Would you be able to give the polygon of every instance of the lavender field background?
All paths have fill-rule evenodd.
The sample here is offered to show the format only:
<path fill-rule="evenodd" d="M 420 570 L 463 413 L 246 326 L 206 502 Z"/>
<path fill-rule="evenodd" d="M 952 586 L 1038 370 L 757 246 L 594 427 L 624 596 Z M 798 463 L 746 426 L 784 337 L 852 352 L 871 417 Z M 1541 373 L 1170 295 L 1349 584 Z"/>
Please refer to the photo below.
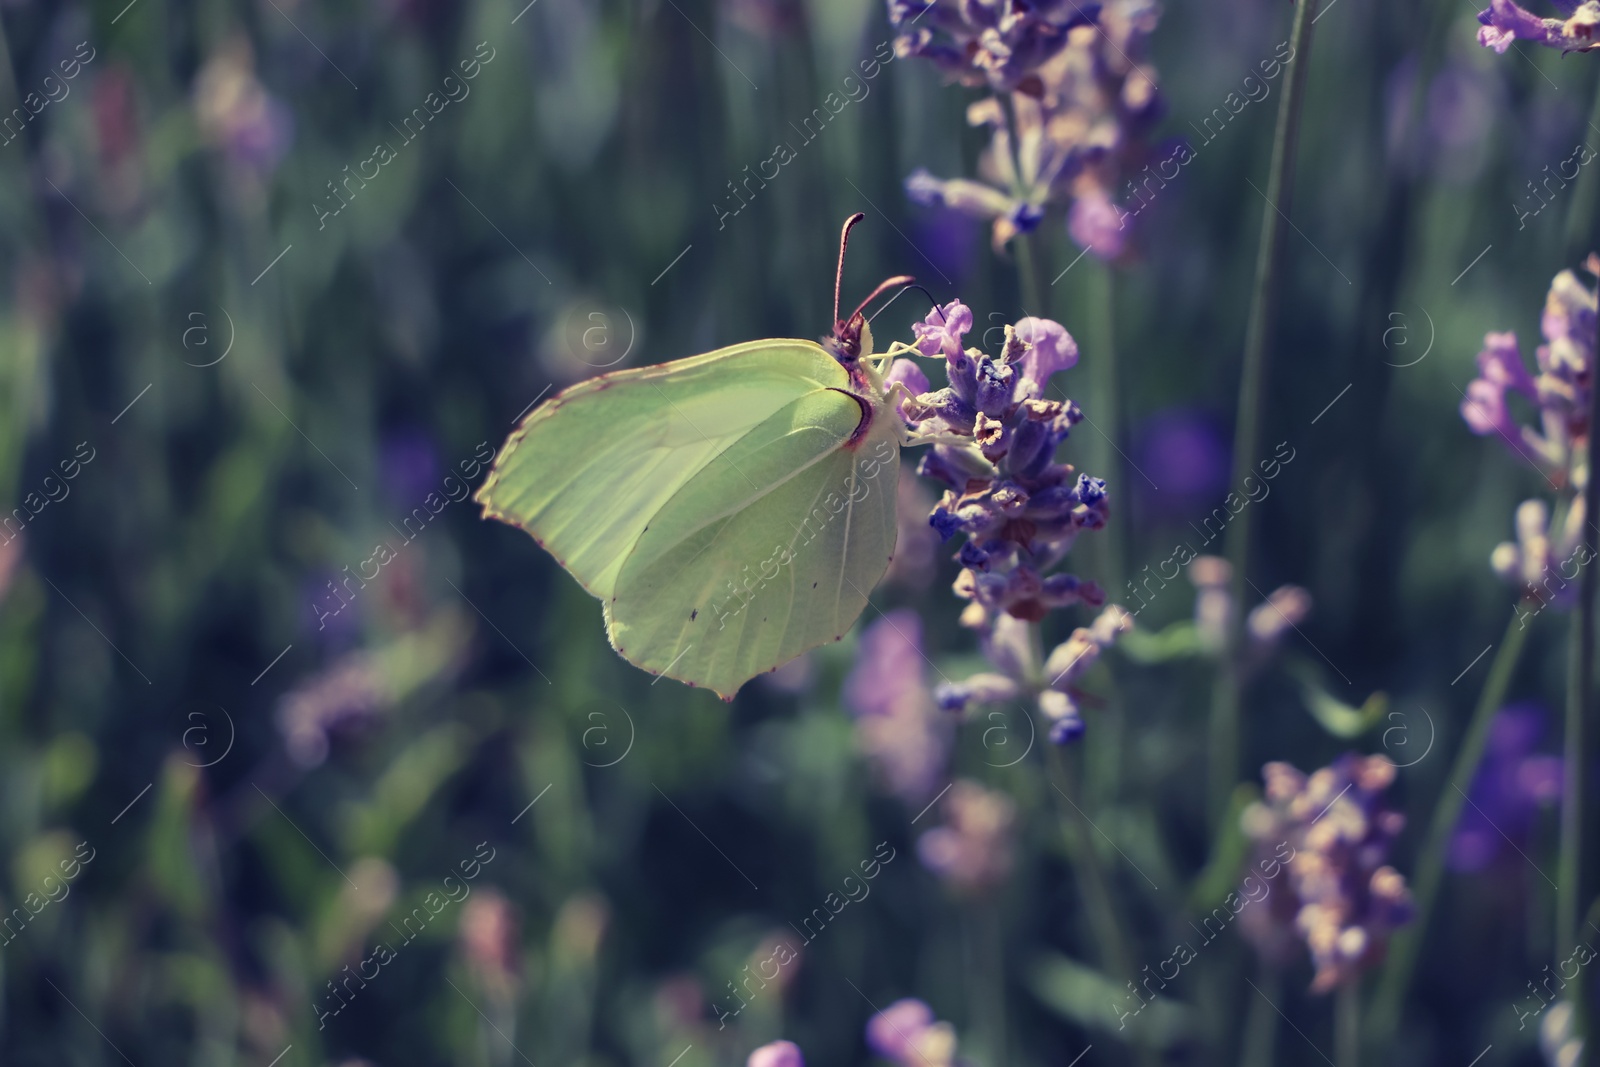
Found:
<path fill-rule="evenodd" d="M 1462 2 L 1050 0 L 95 0 L 0 0 L 0 1054 L 3 1064 L 639 1067 L 1289 1065 L 1578 1066 L 1594 1021 L 1600 894 L 1591 450 L 1600 234 L 1600 2 L 1561 11 Z M 975 491 L 932 449 L 903 451 L 896 558 L 853 633 L 745 686 L 731 703 L 634 668 L 608 647 L 598 604 L 523 532 L 482 519 L 472 497 L 516 422 L 536 403 L 593 374 L 681 358 L 750 339 L 827 334 L 840 223 L 854 212 L 844 309 L 888 275 L 917 276 L 872 322 L 877 344 L 916 343 L 924 397 L 971 373 L 1008 374 L 1007 337 L 1032 336 L 1042 407 L 1005 406 L 1006 435 L 1048 416 L 1066 435 L 1053 459 L 1089 476 L 1041 558 L 1004 563 L 998 482 Z M 946 396 L 912 411 L 974 427 L 971 399 Z"/>

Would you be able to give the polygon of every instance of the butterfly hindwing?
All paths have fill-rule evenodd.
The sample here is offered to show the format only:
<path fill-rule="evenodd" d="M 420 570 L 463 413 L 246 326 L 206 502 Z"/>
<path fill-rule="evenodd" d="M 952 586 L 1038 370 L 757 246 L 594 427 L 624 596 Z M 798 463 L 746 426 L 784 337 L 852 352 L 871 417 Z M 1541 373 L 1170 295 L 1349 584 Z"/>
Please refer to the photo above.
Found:
<path fill-rule="evenodd" d="M 860 401 L 831 387 L 801 397 L 746 433 L 684 485 L 655 514 L 620 571 L 606 615 L 609 635 L 620 653 L 642 667 L 731 696 L 744 681 L 846 632 L 858 617 L 893 553 L 899 442 L 887 408 L 874 405 L 865 434 L 853 441 L 866 417 Z"/>

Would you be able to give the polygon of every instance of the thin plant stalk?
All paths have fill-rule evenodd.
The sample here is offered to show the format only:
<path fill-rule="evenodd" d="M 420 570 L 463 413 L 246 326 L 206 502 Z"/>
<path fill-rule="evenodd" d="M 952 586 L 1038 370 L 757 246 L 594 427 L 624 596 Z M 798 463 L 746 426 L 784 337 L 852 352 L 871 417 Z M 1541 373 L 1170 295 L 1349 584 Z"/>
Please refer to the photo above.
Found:
<path fill-rule="evenodd" d="M 1513 611 L 1451 769 L 1443 782 L 1426 839 L 1419 854 L 1413 888 L 1415 919 L 1393 939 L 1372 1012 L 1372 1048 L 1387 1048 L 1398 1024 L 1401 1005 L 1405 1000 L 1441 881 L 1450 838 L 1465 801 L 1465 793 L 1478 769 L 1495 712 L 1503 705 L 1510 681 L 1519 660 L 1527 632 L 1520 619 L 1520 612 Z"/>
<path fill-rule="evenodd" d="M 1557 880 L 1556 939 L 1554 947 L 1558 960 L 1573 949 L 1587 877 L 1582 854 L 1586 771 L 1589 761 L 1589 716 L 1594 713 L 1594 656 L 1596 633 L 1596 610 L 1597 562 L 1592 561 L 1583 570 L 1569 648 L 1562 799 Z M 1600 512 L 1600 417 L 1600 392 L 1591 369 L 1591 394 L 1586 462 L 1587 473 L 1583 494 L 1584 544 L 1591 544 L 1587 533 L 1596 529 L 1596 517 Z M 1595 353 L 1600 359 L 1600 337 L 1596 337 Z"/>
<path fill-rule="evenodd" d="M 1030 233 L 1019 233 L 1012 243 L 1018 269 L 1020 294 L 1025 315 L 1045 315 L 1042 252 Z M 1026 197 L 1030 192 L 1023 184 L 1020 149 L 1019 124 L 1017 120 L 1015 103 L 1010 93 L 998 93 L 997 97 L 1007 126 L 1006 133 L 1012 171 L 1012 194 L 1019 198 Z"/>
<path fill-rule="evenodd" d="M 1259 969 L 1260 994 L 1250 998 L 1241 1063 L 1243 1067 L 1274 1067 L 1276 1060 L 1275 1049 L 1278 1019 L 1276 1004 L 1280 999 L 1282 980 L 1279 968 L 1264 960 Z"/>
<path fill-rule="evenodd" d="M 1102 866 L 1087 829 L 1085 816 L 1075 807 L 1081 800 L 1074 770 L 1062 746 L 1047 745 L 1053 787 L 1061 798 L 1057 803 L 1067 846 L 1101 950 L 1102 963 L 1108 971 L 1126 979 L 1134 978 L 1132 955 Z"/>
<path fill-rule="evenodd" d="M 1556 876 L 1555 941 L 1553 947 L 1558 962 L 1570 952 L 1574 943 L 1581 898 L 1581 836 L 1584 822 L 1582 809 L 1586 728 L 1585 713 L 1592 682 L 1592 657 L 1586 652 L 1594 647 L 1593 592 L 1590 579 L 1594 569 L 1593 564 L 1584 572 L 1578 608 L 1570 622 L 1563 756 L 1563 789 L 1561 803 L 1558 859 Z M 1590 507 L 1585 493 L 1585 508 Z"/>
<path fill-rule="evenodd" d="M 1335 1060 L 1338 1067 L 1359 1067 L 1360 1057 L 1360 983 L 1357 977 L 1340 985 L 1335 994 Z"/>
<path fill-rule="evenodd" d="M 999 899 L 992 893 L 967 902 L 965 927 L 967 939 L 968 995 L 977 1025 L 978 1046 L 982 1049 L 981 1061 L 1000 1067 L 1007 1063 L 1006 1040 L 1006 1013 L 1003 915 Z"/>
<path fill-rule="evenodd" d="M 1600 202 L 1600 168 L 1584 168 L 1578 176 L 1566 220 L 1566 260 L 1577 259 L 1594 250 L 1596 205 Z M 1589 118 L 1590 126 L 1600 126 L 1600 74 L 1597 74 L 1596 91 Z"/>
<path fill-rule="evenodd" d="M 1061 746 L 1046 744 L 1052 788 L 1059 798 L 1056 803 L 1070 860 L 1088 912 L 1089 920 L 1099 944 L 1102 967 L 1107 973 L 1131 982 L 1137 976 L 1128 940 L 1105 873 L 1087 828 L 1087 817 L 1079 810 L 1081 795 L 1070 759 Z M 1159 1061 L 1149 1043 L 1141 1042 L 1137 1046 L 1140 1063 L 1152 1067 Z"/>
<path fill-rule="evenodd" d="M 1039 248 L 1035 243 L 1031 234 L 1019 234 L 1012 242 L 1017 263 L 1023 311 L 1030 315 L 1046 315 L 1047 311 L 1043 302 L 1043 288 L 1041 281 L 1043 267 Z"/>
<path fill-rule="evenodd" d="M 1252 473 L 1259 442 L 1262 408 L 1268 369 L 1268 348 L 1273 332 L 1286 233 L 1283 222 L 1291 213 L 1294 167 L 1317 0 L 1299 0 L 1292 27 L 1294 61 L 1280 101 L 1267 184 L 1251 309 L 1246 333 L 1233 452 L 1233 484 L 1238 486 Z M 1238 779 L 1242 665 L 1238 653 L 1242 634 L 1252 514 L 1247 508 L 1228 526 L 1225 545 L 1232 572 L 1233 613 L 1226 648 L 1214 689 L 1209 741 L 1210 793 L 1209 811 L 1214 824 L 1225 815 L 1232 790 Z"/>
<path fill-rule="evenodd" d="M 1093 350 L 1086 350 L 1084 358 L 1088 365 L 1095 427 L 1105 439 L 1104 467 L 1091 473 L 1104 478 L 1127 498 L 1131 489 L 1121 463 L 1122 415 L 1115 349 L 1115 272 L 1111 265 L 1098 262 L 1090 264 L 1089 297 L 1085 315 L 1092 325 Z M 1132 528 L 1125 520 L 1110 536 L 1103 538 L 1104 573 L 1100 577 L 1115 600 L 1123 588 L 1123 542 Z"/>

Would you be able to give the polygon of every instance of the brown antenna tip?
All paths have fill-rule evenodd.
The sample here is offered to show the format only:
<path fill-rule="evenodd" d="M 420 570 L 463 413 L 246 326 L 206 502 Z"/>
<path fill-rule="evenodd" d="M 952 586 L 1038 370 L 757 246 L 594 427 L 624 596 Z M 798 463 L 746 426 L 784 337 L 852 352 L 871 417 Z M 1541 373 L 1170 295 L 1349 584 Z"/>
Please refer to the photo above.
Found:
<path fill-rule="evenodd" d="M 857 212 L 847 218 L 842 227 L 836 273 L 835 295 L 833 309 L 833 317 L 835 322 L 839 322 L 839 301 L 842 279 L 843 263 L 850 233 L 854 226 L 861 222 L 865 217 L 864 213 Z"/>

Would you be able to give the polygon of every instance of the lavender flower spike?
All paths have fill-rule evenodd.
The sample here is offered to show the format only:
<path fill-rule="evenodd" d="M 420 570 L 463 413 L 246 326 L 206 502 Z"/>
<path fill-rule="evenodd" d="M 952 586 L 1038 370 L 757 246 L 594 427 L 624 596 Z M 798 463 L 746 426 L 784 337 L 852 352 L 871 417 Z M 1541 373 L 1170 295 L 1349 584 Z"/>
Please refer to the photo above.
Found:
<path fill-rule="evenodd" d="M 1588 51 L 1600 46 L 1597 30 L 1600 26 L 1600 2 L 1588 0 L 1575 8 L 1570 18 L 1542 18 L 1520 6 L 1512 0 L 1491 0 L 1490 6 L 1477 16 L 1482 26 L 1478 33 L 1478 42 L 1503 54 L 1516 39 L 1527 40 L 1543 46 L 1558 49 L 1564 53 Z"/>
<path fill-rule="evenodd" d="M 1405 822 L 1402 816 L 1382 805 L 1381 794 L 1395 779 L 1395 767 L 1387 758 L 1350 753 L 1308 777 L 1287 763 L 1275 762 L 1264 765 L 1265 799 L 1246 808 L 1241 820 L 1244 831 L 1256 844 L 1258 856 L 1273 855 L 1270 878 L 1276 876 L 1278 862 L 1287 867 L 1288 890 L 1271 909 L 1256 909 L 1241 929 L 1266 953 L 1276 957 L 1291 940 L 1290 931 L 1307 945 L 1316 969 L 1311 992 L 1322 993 L 1354 981 L 1382 959 L 1389 934 L 1414 916 L 1411 896 L 1404 877 L 1383 861 Z"/>
<path fill-rule="evenodd" d="M 946 823 L 923 834 L 917 844 L 921 862 L 959 893 L 975 894 L 994 889 L 1009 875 L 1013 864 L 1012 838 L 1016 812 L 1014 804 L 1004 794 L 986 789 L 974 781 L 963 779 L 956 782 L 941 805 Z"/>
<path fill-rule="evenodd" d="M 921 649 L 921 619 L 910 609 L 896 609 L 865 628 L 859 646 L 857 663 L 844 684 L 844 701 L 856 715 L 856 743 L 886 787 L 909 805 L 922 806 L 942 782 L 952 726 L 936 709 L 924 676 L 927 661 Z"/>
<path fill-rule="evenodd" d="M 1131 616 L 1117 606 L 1106 607 L 1090 627 L 1078 629 L 1042 663 L 1027 624 L 1041 621 L 1050 611 L 1080 604 L 1103 608 L 1106 594 L 1095 584 L 1068 573 L 1048 573 L 1063 559 L 1081 531 L 1103 528 L 1111 508 L 1105 482 L 1057 461 L 1056 452 L 1083 414 L 1070 400 L 1045 399 L 1054 375 L 1077 364 L 1079 347 L 1064 327 L 1053 320 L 1028 317 L 1007 328 L 999 358 L 961 345 L 973 322 L 970 309 L 955 300 L 913 325 L 919 355 L 945 358 L 950 387 L 904 400 L 899 409 L 912 432 L 939 435 L 942 441 L 924 454 L 917 472 L 942 482 L 948 489 L 928 521 L 944 540 L 966 535 L 954 557 L 963 567 L 952 588 L 969 603 L 960 620 L 978 632 L 986 654 L 997 670 L 940 686 L 934 697 L 941 708 L 956 714 L 1025 697 L 1035 699 L 1055 743 L 1068 743 L 1084 732 L 1074 686 L 1118 635 L 1131 627 Z"/>
<path fill-rule="evenodd" d="M 1565 516 L 1557 529 L 1551 529 L 1550 507 L 1538 499 L 1524 502 L 1516 513 L 1516 541 L 1499 544 L 1490 556 L 1494 572 L 1518 587 L 1523 601 L 1565 609 L 1574 602 L 1577 572 L 1594 557 L 1582 534 L 1586 525 L 1583 489 L 1594 472 L 1588 471 L 1589 414 L 1597 370 L 1596 336 L 1597 294 L 1566 269 L 1554 277 L 1540 318 L 1544 343 L 1535 352 L 1538 374 L 1530 376 L 1513 333 L 1488 333 L 1477 359 L 1480 375 L 1469 384 L 1460 410 L 1473 433 L 1498 436 L 1515 454 L 1539 467 L 1545 479 L 1558 489 Z M 1514 396 L 1519 404 L 1537 407 L 1539 429 L 1518 422 L 1508 401 Z M 1600 277 L 1600 257 L 1591 254 L 1585 264 L 1586 273 Z M 1600 0 L 1584 5 L 1600 11 Z"/>

